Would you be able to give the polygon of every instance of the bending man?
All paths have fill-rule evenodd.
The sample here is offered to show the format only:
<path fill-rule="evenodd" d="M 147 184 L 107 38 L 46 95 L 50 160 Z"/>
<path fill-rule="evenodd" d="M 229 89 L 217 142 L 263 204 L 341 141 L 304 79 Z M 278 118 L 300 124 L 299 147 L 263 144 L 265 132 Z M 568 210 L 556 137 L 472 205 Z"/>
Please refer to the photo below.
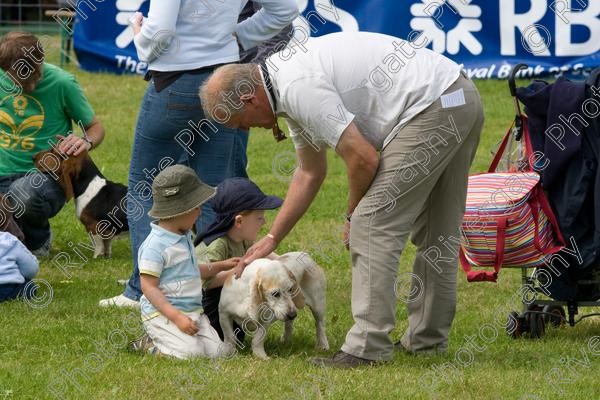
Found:
<path fill-rule="evenodd" d="M 252 126 L 267 128 L 276 127 L 276 117 L 285 117 L 301 166 L 292 179 L 283 205 L 267 235 L 250 248 L 243 262 L 248 263 L 273 251 L 307 210 L 326 176 L 326 148 L 332 147 L 346 164 L 349 184 L 347 230 L 352 262 L 352 310 L 354 322 L 340 351 L 330 358 L 315 359 L 319 363 L 341 367 L 354 367 L 392 359 L 394 347 L 389 335 L 395 324 L 396 297 L 395 288 L 400 256 L 410 235 L 418 250 L 413 269 L 414 296 L 408 299 L 409 326 L 397 346 L 411 352 L 444 352 L 447 348 L 449 330 L 454 317 L 456 302 L 456 258 L 449 248 L 440 245 L 439 238 L 458 237 L 464 211 L 469 168 L 475 155 L 484 118 L 480 97 L 474 85 L 453 61 L 422 47 L 427 43 L 420 37 L 411 42 L 375 33 L 357 32 L 326 35 L 273 55 L 262 65 L 251 64 L 231 65 L 218 68 L 200 90 L 205 114 L 228 126 L 246 129 Z M 435 263 L 429 263 L 423 254 L 435 245 L 438 257 Z M 240 101 L 231 101 L 223 95 L 236 93 Z"/>

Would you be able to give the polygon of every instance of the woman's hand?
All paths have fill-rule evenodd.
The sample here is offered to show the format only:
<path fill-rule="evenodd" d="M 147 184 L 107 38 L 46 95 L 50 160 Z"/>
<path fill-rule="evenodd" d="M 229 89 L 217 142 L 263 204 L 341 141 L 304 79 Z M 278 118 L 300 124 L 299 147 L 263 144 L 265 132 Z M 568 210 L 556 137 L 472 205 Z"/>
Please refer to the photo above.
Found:
<path fill-rule="evenodd" d="M 140 12 L 136 12 L 130 19 L 129 21 L 132 28 L 134 32 L 134 36 L 140 33 L 143 22 L 143 14 Z"/>

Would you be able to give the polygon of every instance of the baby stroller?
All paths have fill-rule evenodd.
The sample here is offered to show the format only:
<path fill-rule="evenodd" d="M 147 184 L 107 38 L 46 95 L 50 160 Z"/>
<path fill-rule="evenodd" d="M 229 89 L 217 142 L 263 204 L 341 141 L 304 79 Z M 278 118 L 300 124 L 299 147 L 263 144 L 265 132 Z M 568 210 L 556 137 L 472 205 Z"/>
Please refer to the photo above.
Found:
<path fill-rule="evenodd" d="M 518 71 L 529 67 L 521 63 L 513 69 L 508 82 L 516 113 L 509 140 L 505 140 L 499 150 L 502 154 L 501 164 L 504 171 L 520 171 L 525 164 L 539 174 L 554 225 L 559 229 L 558 235 L 563 245 L 549 253 L 543 264 L 538 266 L 511 264 L 521 268 L 522 292 L 528 295 L 521 298 L 523 307 L 522 312 L 511 311 L 506 326 L 507 331 L 512 338 L 519 338 L 526 332 L 531 339 L 544 336 L 546 324 L 557 326 L 567 323 L 572 326 L 584 319 L 600 313 L 583 314 L 576 318 L 580 307 L 600 307 L 600 191 L 600 68 L 596 69 L 585 82 L 572 82 L 562 77 L 552 84 L 537 79 L 526 87 L 517 87 L 515 81 Z M 469 271 L 463 250 L 461 249 L 461 263 L 465 271 Z M 529 145 L 528 156 L 523 149 Z M 524 107 L 525 115 L 521 111 L 521 103 Z M 493 166 L 501 158 L 496 157 Z"/>

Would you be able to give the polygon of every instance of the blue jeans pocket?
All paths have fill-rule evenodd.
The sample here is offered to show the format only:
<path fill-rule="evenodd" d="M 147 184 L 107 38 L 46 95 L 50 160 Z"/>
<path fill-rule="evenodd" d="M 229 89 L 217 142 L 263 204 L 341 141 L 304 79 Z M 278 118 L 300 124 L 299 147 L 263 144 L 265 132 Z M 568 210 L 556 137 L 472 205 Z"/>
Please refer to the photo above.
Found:
<path fill-rule="evenodd" d="M 168 90 L 167 113 L 167 119 L 174 123 L 185 123 L 190 120 L 197 120 L 202 114 L 202 110 L 198 93 L 180 92 L 173 90 Z"/>

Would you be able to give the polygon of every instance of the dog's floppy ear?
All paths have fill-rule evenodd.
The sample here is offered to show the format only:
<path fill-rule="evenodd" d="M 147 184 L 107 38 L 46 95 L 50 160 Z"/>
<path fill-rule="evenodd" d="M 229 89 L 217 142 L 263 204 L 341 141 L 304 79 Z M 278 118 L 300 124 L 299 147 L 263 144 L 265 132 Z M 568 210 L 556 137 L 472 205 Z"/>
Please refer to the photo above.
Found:
<path fill-rule="evenodd" d="M 260 270 L 258 270 L 255 275 L 254 280 L 250 282 L 250 298 L 249 315 L 254 321 L 258 321 L 258 315 L 257 315 L 260 304 L 264 303 L 265 299 L 263 293 L 263 289 L 261 283 L 261 277 Z"/>
<path fill-rule="evenodd" d="M 72 156 L 65 158 L 66 156 L 57 152 L 56 148 L 36 153 L 33 158 L 35 167 L 40 171 L 48 174 L 59 183 L 64 192 L 67 201 L 74 197 L 72 179 L 78 175 L 81 169 L 82 162 L 88 153 L 84 152 L 77 156 Z"/>
<path fill-rule="evenodd" d="M 63 158 L 55 152 L 51 150 L 47 150 L 36 153 L 33 157 L 35 167 L 41 172 L 49 173 L 51 175 L 56 179 L 57 177 L 56 172 L 59 172 L 61 162 Z"/>
<path fill-rule="evenodd" d="M 288 274 L 289 280 L 288 285 L 291 285 L 290 291 L 292 296 L 292 300 L 295 304 L 296 308 L 301 309 L 305 306 L 305 299 L 303 294 L 294 276 L 287 268 L 288 267 L 283 266 Z"/>
<path fill-rule="evenodd" d="M 73 179 L 77 179 L 82 168 L 82 164 L 87 155 L 87 152 L 83 152 L 76 156 L 71 156 L 65 160 L 61 163 L 60 168 L 58 175 L 58 181 L 64 191 L 67 202 L 74 197 L 73 187 L 72 183 Z"/>
<path fill-rule="evenodd" d="M 62 163 L 58 172 L 58 183 L 62 188 L 64 192 L 67 202 L 74 197 L 72 181 L 72 178 L 70 174 L 70 170 L 66 167 L 67 161 Z"/>

